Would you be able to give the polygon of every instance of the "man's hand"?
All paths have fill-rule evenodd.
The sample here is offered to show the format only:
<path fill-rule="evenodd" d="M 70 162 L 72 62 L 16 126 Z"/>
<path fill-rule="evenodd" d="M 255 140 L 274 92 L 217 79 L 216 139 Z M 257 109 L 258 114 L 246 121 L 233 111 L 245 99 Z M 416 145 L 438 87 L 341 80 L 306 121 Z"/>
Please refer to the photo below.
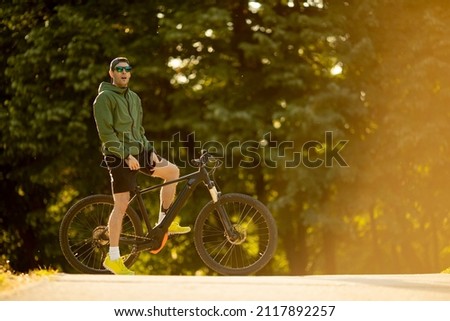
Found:
<path fill-rule="evenodd" d="M 127 159 L 125 159 L 125 161 L 128 165 L 131 171 L 132 170 L 139 170 L 140 168 L 139 162 L 138 161 L 133 155 L 129 155 Z"/>

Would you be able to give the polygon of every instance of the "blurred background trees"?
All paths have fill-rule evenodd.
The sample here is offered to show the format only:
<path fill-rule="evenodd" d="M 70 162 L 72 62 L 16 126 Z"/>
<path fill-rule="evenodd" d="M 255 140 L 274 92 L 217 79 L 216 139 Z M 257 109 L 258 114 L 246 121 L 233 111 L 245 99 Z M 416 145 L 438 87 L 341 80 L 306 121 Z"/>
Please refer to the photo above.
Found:
<path fill-rule="evenodd" d="M 186 164 L 200 145 L 219 149 L 227 164 L 217 173 L 222 192 L 238 191 L 253 195 L 268 205 L 277 221 L 280 237 L 277 255 L 262 274 L 385 273 L 412 273 L 437 272 L 450 265 L 449 171 L 446 157 L 449 152 L 449 128 L 450 42 L 447 36 L 450 10 L 439 1 L 377 0 L 345 1 L 295 0 L 227 1 L 101 1 L 43 1 L 2 3 L 0 9 L 0 42 L 3 65 L 1 79 L 0 144 L 0 263 L 8 261 L 13 270 L 24 271 L 38 267 L 51 267 L 72 273 L 59 250 L 58 233 L 60 219 L 74 201 L 89 194 L 110 192 L 107 172 L 100 167 L 100 145 L 92 116 L 92 104 L 100 82 L 107 79 L 108 61 L 117 56 L 128 56 L 134 68 L 130 87 L 142 97 L 147 136 L 162 154 L 180 165 L 183 174 L 193 170 Z M 165 274 L 211 274 L 198 258 L 189 235 L 173 239 L 158 256 L 143 255 L 136 266 L 140 273 Z M 190 225 L 208 194 L 198 190 L 195 202 L 185 205 L 183 221 Z M 151 210 L 157 203 L 157 194 L 147 200 Z M 142 184 L 150 184 L 153 180 L 142 177 Z M 340 155 L 344 162 L 329 155 Z"/>

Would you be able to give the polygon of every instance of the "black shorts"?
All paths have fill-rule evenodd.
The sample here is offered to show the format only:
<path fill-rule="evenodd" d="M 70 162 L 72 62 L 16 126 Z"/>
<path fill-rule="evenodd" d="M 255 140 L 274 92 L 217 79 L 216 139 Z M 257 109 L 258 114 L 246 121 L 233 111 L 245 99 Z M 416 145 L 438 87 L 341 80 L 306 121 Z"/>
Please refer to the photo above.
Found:
<path fill-rule="evenodd" d="M 112 193 L 134 192 L 137 187 L 137 176 L 139 172 L 152 176 L 156 164 L 151 160 L 153 151 L 144 151 L 137 155 L 133 155 L 139 162 L 141 168 L 138 170 L 131 170 L 123 159 L 113 155 L 104 155 L 104 160 L 102 164 L 108 168 L 111 179 L 111 183 Z M 158 159 L 162 158 L 158 155 L 157 155 Z"/>

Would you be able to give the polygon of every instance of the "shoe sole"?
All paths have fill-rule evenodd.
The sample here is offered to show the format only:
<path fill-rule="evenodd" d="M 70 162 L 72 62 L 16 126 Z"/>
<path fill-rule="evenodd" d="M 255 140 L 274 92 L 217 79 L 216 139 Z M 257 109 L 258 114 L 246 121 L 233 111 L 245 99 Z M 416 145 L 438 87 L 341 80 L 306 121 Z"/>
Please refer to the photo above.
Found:
<path fill-rule="evenodd" d="M 191 230 L 184 232 L 170 232 L 169 230 L 168 235 L 177 235 L 186 234 L 191 232 Z"/>
<path fill-rule="evenodd" d="M 135 273 L 129 274 L 117 274 L 111 269 L 104 264 L 102 264 L 104 268 L 108 270 L 110 272 L 115 275 L 135 275 Z"/>

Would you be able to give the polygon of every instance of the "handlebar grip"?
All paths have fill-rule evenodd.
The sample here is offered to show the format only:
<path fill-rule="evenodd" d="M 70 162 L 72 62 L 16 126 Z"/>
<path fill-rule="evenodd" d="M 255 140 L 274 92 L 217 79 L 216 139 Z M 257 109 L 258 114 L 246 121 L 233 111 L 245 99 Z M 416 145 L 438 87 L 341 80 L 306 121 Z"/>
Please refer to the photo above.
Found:
<path fill-rule="evenodd" d="M 196 159 L 192 159 L 192 162 L 195 167 L 200 167 L 204 165 L 206 165 L 206 162 L 207 164 L 209 160 L 212 155 L 207 152 L 207 150 L 203 150 L 205 149 L 201 150 L 201 154 L 200 158 Z"/>

